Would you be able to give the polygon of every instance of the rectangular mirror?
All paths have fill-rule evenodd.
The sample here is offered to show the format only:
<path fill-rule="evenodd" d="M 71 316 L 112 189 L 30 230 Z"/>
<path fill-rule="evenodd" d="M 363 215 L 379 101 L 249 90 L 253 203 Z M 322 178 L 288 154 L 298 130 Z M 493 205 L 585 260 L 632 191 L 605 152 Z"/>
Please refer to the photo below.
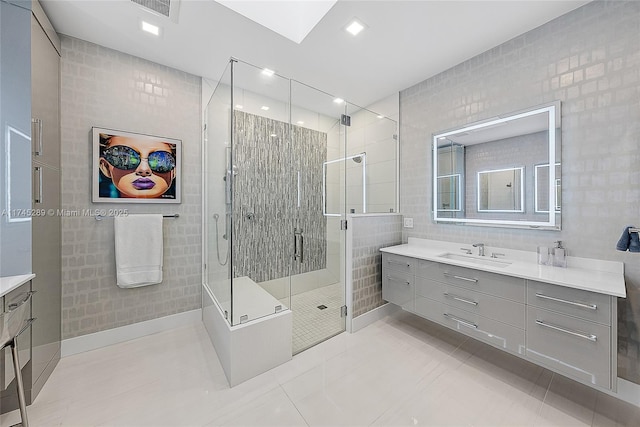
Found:
<path fill-rule="evenodd" d="M 560 101 L 500 116 L 496 118 L 433 134 L 433 217 L 436 222 L 506 227 L 559 230 L 561 226 L 561 177 L 560 144 L 561 126 Z M 549 168 L 548 164 L 555 164 L 555 168 Z"/>
<path fill-rule="evenodd" d="M 478 200 L 478 212 L 523 212 L 524 200 L 524 185 L 523 174 L 524 168 L 511 168 L 478 172 L 477 182 Z"/>

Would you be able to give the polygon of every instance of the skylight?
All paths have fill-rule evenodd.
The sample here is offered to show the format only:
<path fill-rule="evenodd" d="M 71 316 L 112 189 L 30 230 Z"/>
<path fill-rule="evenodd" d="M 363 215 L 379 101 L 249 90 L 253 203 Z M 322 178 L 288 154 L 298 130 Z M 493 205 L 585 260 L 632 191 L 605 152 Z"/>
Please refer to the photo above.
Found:
<path fill-rule="evenodd" d="M 217 0 L 217 2 L 255 22 L 299 44 L 328 12 L 338 0 L 292 1 L 251 1 Z"/>

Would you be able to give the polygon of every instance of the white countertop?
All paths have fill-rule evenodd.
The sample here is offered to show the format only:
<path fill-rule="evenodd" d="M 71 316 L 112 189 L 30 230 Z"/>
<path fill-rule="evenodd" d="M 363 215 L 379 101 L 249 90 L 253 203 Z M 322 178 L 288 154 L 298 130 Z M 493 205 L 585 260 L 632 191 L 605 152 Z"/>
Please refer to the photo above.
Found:
<path fill-rule="evenodd" d="M 624 275 L 624 266 L 623 262 L 607 261 L 574 257 L 567 257 L 568 268 L 541 265 L 537 264 L 537 254 L 533 252 L 520 251 L 494 247 L 485 247 L 485 257 L 472 256 L 470 257 L 491 260 L 491 252 L 505 254 L 494 260 L 509 262 L 506 267 L 501 266 L 481 265 L 460 260 L 448 259 L 440 256 L 445 253 L 465 254 L 460 248 L 468 248 L 473 250 L 473 254 L 477 254 L 477 249 L 470 244 L 464 244 L 414 238 L 409 238 L 409 243 L 380 249 L 382 252 L 465 267 L 489 272 L 538 281 L 625 298 L 626 294 Z"/>
<path fill-rule="evenodd" d="M 4 277 L 0 277 L 0 297 L 2 297 L 13 290 L 32 279 L 35 277 L 35 274 L 27 274 L 23 275 L 9 276 Z"/>

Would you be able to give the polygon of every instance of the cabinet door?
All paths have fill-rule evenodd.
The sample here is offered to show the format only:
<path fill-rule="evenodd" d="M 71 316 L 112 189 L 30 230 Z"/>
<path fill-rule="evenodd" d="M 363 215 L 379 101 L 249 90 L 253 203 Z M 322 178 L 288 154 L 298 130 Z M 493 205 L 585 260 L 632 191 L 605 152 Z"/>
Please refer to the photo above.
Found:
<path fill-rule="evenodd" d="M 538 307 L 606 325 L 611 325 L 611 297 L 607 295 L 545 283 L 529 280 L 527 286 L 527 301 L 528 305 Z"/>
<path fill-rule="evenodd" d="M 413 275 L 415 270 L 415 268 L 419 261 L 416 259 L 394 254 L 383 253 L 383 267 L 387 269 L 407 273 Z"/>
<path fill-rule="evenodd" d="M 60 93 L 60 59 L 57 52 L 34 16 L 31 19 L 32 48 L 31 52 L 32 72 L 32 115 L 33 119 L 32 128 L 32 147 L 34 160 L 56 168 L 60 168 L 60 136 L 59 127 L 60 120 L 59 115 Z"/>
<path fill-rule="evenodd" d="M 414 307 L 414 276 L 410 274 L 388 269 L 386 266 L 383 270 L 382 291 L 382 298 L 387 301 L 398 305 L 408 311 L 413 311 Z"/>
<path fill-rule="evenodd" d="M 542 365 L 589 383 L 611 389 L 611 334 L 610 327 L 535 307 L 529 306 L 527 313 L 527 328 L 526 333 L 528 358 Z"/>
<path fill-rule="evenodd" d="M 0 276 L 8 276 L 31 273 L 31 218 L 29 212 L 31 205 L 31 145 L 30 141 L 31 123 L 30 46 L 30 9 L 3 2 L 0 6 L 0 200 Z"/>
<path fill-rule="evenodd" d="M 525 331 L 480 315 L 427 298 L 416 296 L 415 301 L 415 313 L 428 319 L 434 321 L 471 337 L 487 343 L 493 346 L 516 354 L 523 355 L 525 347 Z"/>
<path fill-rule="evenodd" d="M 33 221 L 33 272 L 37 275 L 33 280 L 33 288 L 36 292 L 33 297 L 33 314 L 38 320 L 33 325 L 33 379 L 37 382 L 39 377 L 46 369 L 51 360 L 56 356 L 60 348 L 61 330 L 61 217 L 56 214 L 41 216 L 34 216 Z M 35 174 L 37 185 L 40 185 L 40 176 L 43 187 L 34 189 L 34 194 L 40 197 L 41 203 L 34 203 L 34 211 L 56 211 L 60 206 L 60 172 L 56 169 L 46 166 L 35 164 L 34 168 L 38 168 Z"/>

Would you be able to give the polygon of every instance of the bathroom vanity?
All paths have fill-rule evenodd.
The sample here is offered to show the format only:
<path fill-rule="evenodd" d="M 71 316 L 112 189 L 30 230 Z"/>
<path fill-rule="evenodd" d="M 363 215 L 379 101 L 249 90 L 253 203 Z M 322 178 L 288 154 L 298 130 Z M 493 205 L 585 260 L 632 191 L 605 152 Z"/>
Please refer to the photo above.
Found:
<path fill-rule="evenodd" d="M 536 253 L 498 248 L 484 248 L 485 256 L 478 256 L 470 245 L 410 238 L 408 244 L 383 248 L 382 291 L 384 299 L 422 317 L 443 325 L 590 386 L 615 391 L 617 374 L 617 297 L 626 297 L 623 263 L 572 257 L 568 257 L 568 269 L 536 264 Z"/>

